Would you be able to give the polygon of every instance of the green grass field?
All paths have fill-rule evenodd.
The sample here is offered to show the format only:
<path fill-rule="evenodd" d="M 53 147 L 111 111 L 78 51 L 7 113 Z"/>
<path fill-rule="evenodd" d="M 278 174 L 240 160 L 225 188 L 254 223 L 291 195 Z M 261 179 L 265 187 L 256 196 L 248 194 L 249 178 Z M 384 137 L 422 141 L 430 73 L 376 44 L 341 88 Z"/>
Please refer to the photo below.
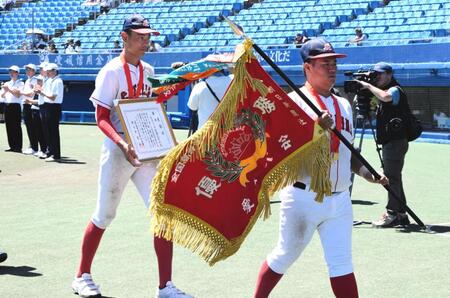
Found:
<path fill-rule="evenodd" d="M 69 287 L 78 265 L 81 237 L 96 203 L 98 165 L 102 135 L 95 126 L 61 125 L 63 163 L 48 163 L 31 156 L 2 152 L 7 148 L 5 130 L 3 123 L 0 130 L 0 248 L 8 253 L 9 259 L 0 265 L 0 297 L 75 297 Z M 420 232 L 414 225 L 408 230 L 388 229 L 373 229 L 368 223 L 355 226 L 353 236 L 354 265 L 361 297 L 450 297 L 450 145 L 411 143 L 404 172 L 404 184 L 410 208 L 427 224 L 433 224 L 435 233 Z M 147 213 L 134 187 L 131 182 L 126 190 L 115 220 L 105 234 L 94 262 L 93 275 L 106 297 L 153 297 L 158 278 Z M 176 246 L 174 257 L 174 281 L 177 286 L 197 297 L 251 297 L 260 265 L 277 241 L 279 204 L 272 204 L 272 217 L 266 221 L 259 221 L 237 254 L 211 267 L 188 250 Z M 303 254 L 281 281 L 271 297 L 333 297 L 319 239 L 316 235 Z M 379 217 L 384 210 L 387 192 L 381 187 L 356 178 L 353 193 L 355 220 L 369 222 Z M 362 153 L 377 169 L 379 164 L 373 142 L 365 138 Z M 175 131 L 179 141 L 187 136 L 187 131 Z"/>

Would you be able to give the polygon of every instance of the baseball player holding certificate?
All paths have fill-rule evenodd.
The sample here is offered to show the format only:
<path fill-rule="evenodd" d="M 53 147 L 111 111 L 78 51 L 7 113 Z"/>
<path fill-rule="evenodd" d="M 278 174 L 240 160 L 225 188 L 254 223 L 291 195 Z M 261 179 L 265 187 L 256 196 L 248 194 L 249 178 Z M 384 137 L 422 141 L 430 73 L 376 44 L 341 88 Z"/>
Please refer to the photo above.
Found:
<path fill-rule="evenodd" d="M 97 125 L 106 136 L 103 146 L 100 160 L 99 187 L 96 210 L 88 224 L 84 234 L 81 250 L 81 259 L 78 271 L 72 285 L 73 291 L 82 297 L 100 297 L 101 295 L 98 285 L 94 283 L 91 274 L 91 265 L 103 234 L 105 230 L 113 220 L 123 192 L 129 180 L 133 181 L 143 200 L 147 209 L 149 205 L 150 185 L 152 179 L 156 172 L 157 161 L 142 163 L 138 160 L 133 146 L 124 140 L 123 132 L 118 115 L 114 108 L 114 101 L 118 99 L 132 99 L 142 97 L 147 98 L 151 96 L 151 85 L 146 78 L 154 74 L 153 68 L 141 60 L 147 49 L 150 36 L 160 34 L 151 28 L 149 22 L 142 15 L 134 14 L 125 19 L 121 35 L 124 47 L 119 57 L 113 59 L 101 69 L 96 79 L 95 89 L 90 99 L 96 108 Z M 171 281 L 172 267 L 173 243 L 162 238 L 154 237 L 154 245 L 159 267 L 159 286 L 156 291 L 156 297 L 191 297 L 175 287 Z"/>

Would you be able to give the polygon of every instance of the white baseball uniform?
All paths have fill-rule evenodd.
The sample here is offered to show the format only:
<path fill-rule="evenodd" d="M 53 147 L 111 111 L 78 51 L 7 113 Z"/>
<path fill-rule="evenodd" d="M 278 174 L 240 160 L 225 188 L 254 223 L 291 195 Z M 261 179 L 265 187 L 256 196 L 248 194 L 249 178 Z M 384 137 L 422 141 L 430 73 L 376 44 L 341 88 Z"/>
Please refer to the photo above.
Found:
<path fill-rule="evenodd" d="M 279 238 L 276 248 L 267 256 L 267 262 L 270 268 L 277 273 L 284 274 L 290 266 L 300 255 L 311 239 L 315 230 L 319 233 L 330 277 L 342 276 L 353 272 L 351 249 L 351 238 L 353 218 L 351 202 L 349 191 L 351 171 L 351 151 L 340 141 L 338 159 L 332 163 L 330 170 L 330 177 L 333 195 L 324 197 L 323 204 L 315 201 L 315 193 L 309 191 L 310 177 L 301 178 L 301 182 L 305 184 L 305 190 L 291 186 L 284 188 L 280 193 L 281 204 L 280 209 Z M 339 104 L 342 120 L 342 134 L 348 141 L 353 142 L 352 127 L 352 111 L 350 103 L 344 98 L 335 96 Z M 317 116 L 296 93 L 292 92 L 288 95 L 315 120 Z M 332 97 L 324 97 L 320 96 L 327 109 L 333 117 L 336 124 L 334 104 Z M 301 91 L 320 109 L 314 97 L 304 86 Z"/>
<path fill-rule="evenodd" d="M 100 161 L 99 186 L 97 205 L 96 209 L 92 217 L 92 222 L 99 228 L 106 228 L 113 220 L 123 192 L 129 179 L 133 181 L 141 196 L 146 207 L 149 207 L 150 184 L 155 174 L 158 161 L 147 162 L 139 167 L 133 167 L 126 159 L 123 153 L 117 145 L 110 139 L 106 138 L 103 144 Z M 117 112 L 114 108 L 114 100 L 119 99 L 128 98 L 128 87 L 123 65 L 119 57 L 116 57 L 103 67 L 96 78 L 95 89 L 90 99 L 95 106 L 99 105 L 110 110 L 110 119 L 113 125 L 122 136 L 124 135 Z M 151 84 L 146 78 L 154 74 L 153 68 L 148 64 L 141 61 L 143 68 L 143 86 L 142 91 L 139 97 L 151 97 Z M 136 90 L 139 79 L 139 67 L 128 63 L 132 84 Z"/>

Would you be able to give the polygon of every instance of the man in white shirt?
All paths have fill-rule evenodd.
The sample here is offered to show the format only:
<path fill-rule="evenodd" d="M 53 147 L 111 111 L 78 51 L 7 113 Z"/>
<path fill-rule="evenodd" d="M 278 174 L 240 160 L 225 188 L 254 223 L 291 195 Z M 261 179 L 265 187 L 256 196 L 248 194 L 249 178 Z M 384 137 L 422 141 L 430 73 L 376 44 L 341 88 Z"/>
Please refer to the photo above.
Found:
<path fill-rule="evenodd" d="M 46 138 L 44 134 L 40 108 L 39 105 L 39 100 L 38 98 L 43 96 L 35 93 L 35 89 L 43 86 L 44 77 L 42 75 L 38 75 L 33 77 L 34 81 L 32 85 L 33 85 L 33 89 L 30 91 L 23 91 L 24 99 L 24 110 L 27 105 L 31 106 L 30 107 L 30 118 L 31 133 L 30 142 L 32 153 L 35 156 L 43 159 L 47 157 L 45 153 L 47 150 L 47 143 Z M 41 74 L 45 71 L 41 70 Z M 27 82 L 25 85 L 27 86 Z M 42 101 L 43 104 L 43 98 Z M 25 114 L 24 117 L 25 120 Z"/>
<path fill-rule="evenodd" d="M 19 78 L 19 66 L 14 65 L 9 68 L 9 74 L 12 79 L 4 84 L 0 93 L 0 97 L 4 98 L 5 108 L 5 125 L 7 133 L 9 148 L 4 151 L 8 152 L 13 152 L 22 153 L 22 139 L 21 116 L 21 106 L 22 100 L 21 91 L 25 85 Z"/>
<path fill-rule="evenodd" d="M 190 97 L 187 104 L 190 109 L 198 112 L 198 127 L 200 127 L 207 121 L 209 117 L 214 111 L 220 102 L 228 87 L 232 80 L 232 75 L 228 76 L 222 72 L 218 72 L 218 73 L 206 79 L 202 80 L 193 87 Z"/>
<path fill-rule="evenodd" d="M 46 116 L 48 132 L 48 150 L 49 152 L 45 161 L 59 161 L 61 157 L 60 148 L 60 142 L 59 123 L 61 115 L 61 106 L 63 99 L 64 88 L 62 79 L 58 76 L 58 65 L 54 63 L 48 63 L 44 69 L 47 73 L 48 78 L 45 82 L 43 88 L 38 88 L 36 92 L 44 96 L 44 107 L 46 111 Z"/>
<path fill-rule="evenodd" d="M 39 89 L 43 89 L 44 84 L 47 79 L 47 71 L 46 73 L 45 68 L 49 62 L 42 62 L 39 66 L 39 70 L 40 76 L 37 77 L 37 83 L 34 90 L 37 95 L 37 105 L 39 109 L 39 115 L 42 134 L 42 144 L 41 152 L 35 156 L 43 159 L 47 158 L 47 154 L 49 153 L 48 148 L 49 140 L 47 115 L 44 103 L 45 97 L 41 94 L 36 91 Z"/>
<path fill-rule="evenodd" d="M 23 153 L 28 155 L 37 153 L 38 149 L 38 143 L 36 131 L 33 125 L 32 118 L 32 105 L 29 100 L 34 98 L 35 94 L 34 92 L 34 88 L 36 85 L 36 76 L 35 78 L 36 66 L 30 63 L 24 66 L 27 77 L 27 79 L 25 82 L 23 90 L 20 92 L 23 97 L 23 102 L 22 111 L 24 123 L 25 124 L 29 141 L 30 147 L 24 150 Z"/>

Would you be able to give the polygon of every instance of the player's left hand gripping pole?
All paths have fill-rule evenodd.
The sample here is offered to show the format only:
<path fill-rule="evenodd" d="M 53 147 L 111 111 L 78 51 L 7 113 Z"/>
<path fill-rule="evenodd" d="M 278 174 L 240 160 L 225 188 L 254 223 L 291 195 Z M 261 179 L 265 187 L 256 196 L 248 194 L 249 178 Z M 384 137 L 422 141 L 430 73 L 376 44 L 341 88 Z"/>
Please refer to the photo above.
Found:
<path fill-rule="evenodd" d="M 252 42 L 252 46 L 255 50 L 280 76 L 305 102 L 319 117 L 323 114 L 309 99 L 304 93 L 300 91 L 297 87 L 281 69 L 272 61 L 270 57 L 266 55 L 264 51 L 256 44 Z M 333 132 L 340 140 L 352 153 L 370 172 L 378 181 L 381 177 L 378 173 L 364 158 L 342 134 L 334 127 L 332 130 Z M 413 211 L 408 207 L 406 203 L 399 198 L 392 190 L 389 185 L 383 185 L 384 188 L 400 203 L 420 227 L 424 229 L 428 229 L 425 225 Z M 230 20 L 226 17 L 224 17 L 230 26 L 234 33 L 242 38 L 247 39 L 251 39 L 245 35 L 242 28 L 235 23 Z"/>

